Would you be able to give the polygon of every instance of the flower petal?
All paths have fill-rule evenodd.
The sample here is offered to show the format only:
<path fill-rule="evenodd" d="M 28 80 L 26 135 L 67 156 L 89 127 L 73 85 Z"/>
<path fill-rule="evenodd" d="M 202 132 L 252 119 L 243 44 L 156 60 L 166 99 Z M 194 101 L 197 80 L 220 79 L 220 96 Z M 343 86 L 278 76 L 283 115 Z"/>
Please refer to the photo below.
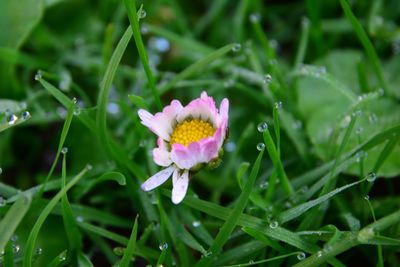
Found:
<path fill-rule="evenodd" d="M 142 190 L 144 191 L 148 191 L 152 190 L 157 187 L 164 183 L 171 175 L 176 168 L 175 166 L 171 166 L 167 168 L 166 168 L 155 174 L 145 181 L 141 186 Z"/>
<path fill-rule="evenodd" d="M 143 125 L 147 126 L 150 130 L 166 141 L 169 141 L 173 129 L 173 125 L 176 120 L 176 116 L 180 113 L 183 108 L 182 104 L 177 100 L 173 100 L 170 105 L 164 107 L 163 111 L 159 112 L 154 115 L 145 110 L 141 109 L 137 112 L 141 120 Z"/>
<path fill-rule="evenodd" d="M 166 167 L 170 165 L 171 165 L 172 161 L 170 157 L 170 152 L 167 151 L 167 150 L 160 148 L 154 148 L 152 152 L 153 154 L 153 159 L 156 164 L 160 166 Z"/>
<path fill-rule="evenodd" d="M 189 171 L 185 170 L 181 176 L 179 174 L 180 170 L 176 169 L 173 175 L 173 177 L 172 202 L 175 204 L 179 204 L 184 198 L 186 194 L 188 188 L 189 178 Z"/>
<path fill-rule="evenodd" d="M 218 115 L 217 107 L 216 109 L 214 98 L 208 96 L 206 92 L 202 92 L 201 97 L 193 100 L 186 106 L 183 109 L 177 116 L 177 122 L 181 122 L 187 118 L 190 117 L 201 119 L 206 121 L 210 120 L 215 126 L 217 122 L 216 120 Z"/>

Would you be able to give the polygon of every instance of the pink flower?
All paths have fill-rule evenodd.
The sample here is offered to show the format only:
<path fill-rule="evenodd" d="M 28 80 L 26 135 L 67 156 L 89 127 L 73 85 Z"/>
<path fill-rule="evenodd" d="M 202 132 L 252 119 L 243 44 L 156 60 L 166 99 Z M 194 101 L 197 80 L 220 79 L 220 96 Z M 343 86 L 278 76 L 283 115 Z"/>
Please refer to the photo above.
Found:
<path fill-rule="evenodd" d="M 157 147 L 153 149 L 153 159 L 156 164 L 166 168 L 157 173 L 152 176 L 141 185 L 142 190 L 149 191 L 161 185 L 172 175 L 172 181 L 173 185 L 172 194 L 172 202 L 176 204 L 180 203 L 185 197 L 189 183 L 190 171 L 198 170 L 201 166 L 219 158 L 219 153 L 226 137 L 228 125 L 228 116 L 229 102 L 226 98 L 222 100 L 219 110 L 216 108 L 214 99 L 208 96 L 206 92 L 202 92 L 200 98 L 192 100 L 187 106 L 183 107 L 181 103 L 177 100 L 173 100 L 169 106 L 164 107 L 163 111 L 153 115 L 146 110 L 140 109 L 138 113 L 142 123 L 158 136 L 157 143 Z"/>

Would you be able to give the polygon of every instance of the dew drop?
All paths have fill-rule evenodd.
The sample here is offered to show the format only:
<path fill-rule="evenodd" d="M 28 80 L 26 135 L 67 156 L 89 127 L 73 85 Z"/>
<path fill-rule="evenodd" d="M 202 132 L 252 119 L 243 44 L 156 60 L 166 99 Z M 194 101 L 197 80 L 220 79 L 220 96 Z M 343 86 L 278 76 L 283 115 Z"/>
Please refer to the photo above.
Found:
<path fill-rule="evenodd" d="M 360 127 L 357 127 L 355 132 L 356 132 L 357 135 L 361 135 L 362 134 L 364 130 L 363 127 L 359 126 Z"/>
<path fill-rule="evenodd" d="M 326 73 L 326 67 L 324 66 L 322 66 L 318 68 L 316 74 L 318 77 L 321 75 Z"/>
<path fill-rule="evenodd" d="M 11 238 L 12 243 L 13 242 L 16 242 L 18 239 L 18 235 L 13 235 Z"/>
<path fill-rule="evenodd" d="M 254 260 L 249 260 L 248 264 L 254 265 L 252 264 L 254 264 Z"/>
<path fill-rule="evenodd" d="M 24 111 L 22 114 L 22 118 L 25 120 L 30 118 L 31 116 L 30 112 L 28 111 Z"/>
<path fill-rule="evenodd" d="M 300 261 L 305 259 L 306 258 L 306 254 L 303 252 L 301 252 L 297 254 L 297 259 L 300 260 Z"/>
<path fill-rule="evenodd" d="M 272 76 L 270 74 L 266 74 L 265 76 L 264 74 L 263 80 L 264 84 L 269 84 L 272 80 Z"/>
<path fill-rule="evenodd" d="M 193 221 L 192 224 L 192 226 L 196 228 L 200 226 L 201 224 L 201 222 L 196 220 L 197 221 Z"/>
<path fill-rule="evenodd" d="M 259 132 L 265 132 L 268 128 L 268 124 L 266 122 L 262 122 L 258 124 L 257 129 Z"/>
<path fill-rule="evenodd" d="M 352 117 L 361 117 L 363 113 L 362 110 L 356 110 L 352 113 Z"/>
<path fill-rule="evenodd" d="M 266 189 L 268 187 L 269 183 L 268 181 L 261 183 L 259 187 L 261 188 L 259 189 Z"/>
<path fill-rule="evenodd" d="M 88 170 L 88 171 L 92 170 L 93 166 L 89 164 L 86 165 L 86 170 Z"/>
<path fill-rule="evenodd" d="M 264 143 L 261 143 L 257 144 L 257 149 L 258 151 L 262 151 L 265 147 L 265 144 Z"/>
<path fill-rule="evenodd" d="M 256 13 L 252 13 L 249 17 L 250 22 L 252 23 L 256 23 L 260 21 L 260 14 Z"/>
<path fill-rule="evenodd" d="M 207 251 L 204 255 L 205 257 L 209 257 L 212 256 L 212 252 L 211 251 Z"/>
<path fill-rule="evenodd" d="M 38 81 L 42 79 L 42 71 L 39 70 L 39 72 L 38 70 L 34 77 L 34 80 Z"/>
<path fill-rule="evenodd" d="M 4 207 L 6 204 L 6 199 L 4 199 L 1 195 L 0 198 L 0 207 Z"/>
<path fill-rule="evenodd" d="M 371 113 L 368 118 L 370 123 L 376 123 L 378 120 L 378 118 L 376 114 L 375 113 Z"/>
<path fill-rule="evenodd" d="M 227 79 L 223 84 L 225 88 L 227 88 L 232 87 L 235 83 L 236 82 L 232 79 Z"/>
<path fill-rule="evenodd" d="M 225 146 L 225 150 L 228 152 L 233 152 L 236 148 L 236 144 L 234 142 L 230 141 L 226 143 Z"/>
<path fill-rule="evenodd" d="M 310 23 L 309 19 L 307 18 L 309 17 L 302 17 L 301 22 L 302 26 L 304 27 L 308 27 Z"/>
<path fill-rule="evenodd" d="M 81 216 L 77 216 L 76 219 L 76 221 L 80 223 L 84 222 L 84 218 Z"/>
<path fill-rule="evenodd" d="M 41 255 L 43 253 L 43 249 L 40 247 L 38 247 L 35 252 L 36 255 Z"/>
<path fill-rule="evenodd" d="M 13 245 L 12 247 L 14 255 L 15 254 L 17 254 L 20 250 L 20 246 L 18 245 Z"/>
<path fill-rule="evenodd" d="M 295 130 L 297 130 L 302 129 L 303 125 L 301 121 L 299 120 L 295 120 L 297 121 L 293 122 L 293 125 L 292 125 Z"/>
<path fill-rule="evenodd" d="M 74 96 L 71 100 L 73 104 L 76 104 L 77 102 L 77 98 L 75 97 Z"/>
<path fill-rule="evenodd" d="M 369 182 L 374 182 L 376 180 L 377 176 L 374 172 L 370 172 L 367 176 L 367 179 L 365 179 Z"/>
<path fill-rule="evenodd" d="M 321 257 L 323 254 L 323 252 L 322 251 L 318 251 L 317 253 L 317 257 Z"/>
<path fill-rule="evenodd" d="M 274 108 L 277 109 L 281 109 L 282 107 L 282 102 L 280 101 L 276 102 L 275 101 Z"/>
<path fill-rule="evenodd" d="M 270 222 L 269 227 L 272 229 L 274 229 L 278 227 L 279 225 L 279 223 L 275 220 L 274 220 Z"/>
<path fill-rule="evenodd" d="M 120 113 L 120 108 L 118 104 L 114 103 L 110 103 L 107 105 L 107 109 L 108 113 L 112 114 L 113 115 L 118 115 L 116 114 Z"/>
<path fill-rule="evenodd" d="M 138 12 L 138 15 L 139 19 L 144 19 L 147 15 L 146 11 L 144 9 L 140 9 Z"/>
<path fill-rule="evenodd" d="M 61 254 L 59 257 L 59 261 L 65 261 L 66 260 L 66 256 L 65 253 Z"/>
<path fill-rule="evenodd" d="M 1 167 L 0 170 L 0 175 L 1 175 L 3 171 Z"/>
<path fill-rule="evenodd" d="M 162 251 L 168 249 L 168 243 L 164 242 L 160 244 L 159 245 L 159 249 Z"/>
<path fill-rule="evenodd" d="M 73 112 L 74 115 L 76 116 L 80 115 L 81 111 L 81 108 L 80 107 L 76 107 Z"/>
<path fill-rule="evenodd" d="M 241 49 L 241 44 L 237 43 L 233 45 L 232 50 L 234 52 L 239 52 Z"/>
<path fill-rule="evenodd" d="M 11 114 L 7 119 L 8 125 L 14 125 L 18 119 L 18 118 L 15 114 Z"/>
<path fill-rule="evenodd" d="M 61 150 L 61 153 L 64 154 L 68 153 L 68 148 L 67 147 L 63 147 Z"/>

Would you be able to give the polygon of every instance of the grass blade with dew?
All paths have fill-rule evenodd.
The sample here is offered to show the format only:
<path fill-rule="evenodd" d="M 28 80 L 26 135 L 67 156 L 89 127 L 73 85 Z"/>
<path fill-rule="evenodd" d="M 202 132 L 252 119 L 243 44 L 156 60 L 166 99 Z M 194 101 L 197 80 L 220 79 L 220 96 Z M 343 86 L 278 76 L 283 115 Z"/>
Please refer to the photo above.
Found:
<path fill-rule="evenodd" d="M 124 4 L 127 12 L 136 46 L 143 66 L 149 83 L 150 88 L 158 110 L 162 109 L 161 101 L 156 88 L 155 79 L 150 67 L 149 61 L 143 42 L 140 29 L 139 22 L 139 18 L 137 13 L 145 12 L 141 6 L 137 12 L 136 7 L 135 0 L 124 0 Z"/>
<path fill-rule="evenodd" d="M 133 253 L 136 247 L 137 234 L 138 228 L 138 216 L 140 215 L 137 215 L 133 226 L 131 234 L 126 250 L 125 250 L 122 258 L 118 265 L 122 267 L 128 267 L 130 264 Z"/>
<path fill-rule="evenodd" d="M 250 263 L 249 262 L 245 263 L 238 264 L 232 265 L 226 265 L 223 267 L 234 267 L 251 266 L 256 265 L 264 263 L 273 261 L 287 258 L 296 255 L 300 255 L 298 254 L 302 252 L 294 252 L 290 253 L 274 257 L 262 260 L 256 261 L 254 261 Z"/>
<path fill-rule="evenodd" d="M 268 222 L 259 218 L 245 214 L 242 214 L 239 219 L 237 223 L 239 226 L 246 227 L 256 230 L 265 235 L 271 238 L 281 241 L 297 248 L 305 252 L 310 253 L 315 253 L 320 250 L 319 246 L 312 243 L 290 231 L 282 227 L 277 226 L 276 228 L 272 228 L 267 226 Z M 195 209 L 222 220 L 227 220 L 228 217 L 231 211 L 231 209 L 206 201 L 195 198 L 187 195 L 183 203 Z M 341 263 L 336 259 L 333 258 L 328 260 L 332 264 L 336 264 Z M 166 190 L 162 190 L 163 194 L 170 196 L 170 191 Z"/>
<path fill-rule="evenodd" d="M 360 23 L 353 13 L 347 1 L 345 0 L 340 0 L 340 3 L 345 14 L 348 20 L 350 21 L 357 36 L 363 46 L 368 58 L 371 63 L 380 85 L 386 94 L 390 95 L 389 94 L 387 82 L 385 80 L 382 68 L 378 57 L 374 48 L 365 31 Z"/>
<path fill-rule="evenodd" d="M 3 251 L 7 243 L 10 239 L 20 223 L 29 209 L 31 202 L 31 198 L 29 195 L 25 195 L 18 198 L 18 199 L 11 207 L 5 215 L 1 220 L 0 225 L 0 251 Z"/>
<path fill-rule="evenodd" d="M 349 188 L 354 186 L 367 180 L 367 178 L 362 179 L 364 180 L 360 180 L 344 186 L 338 188 L 318 198 L 299 205 L 283 212 L 278 215 L 278 220 L 282 223 L 284 223 L 298 217 L 304 213 L 308 210 L 326 201 L 331 198 L 335 195 Z"/>
<path fill-rule="evenodd" d="M 59 191 L 45 207 L 42 212 L 39 216 L 28 237 L 25 250 L 23 262 L 23 267 L 28 267 L 32 266 L 32 258 L 35 245 L 39 232 L 41 228 L 47 217 L 60 200 L 65 193 L 80 180 L 91 167 L 88 165 L 78 174 L 69 182 L 68 182 L 64 188 Z"/>
<path fill-rule="evenodd" d="M 42 184 L 41 190 L 39 191 L 38 196 L 41 197 L 46 187 L 47 182 L 50 180 L 56 166 L 59 157 L 64 145 L 69 129 L 73 118 L 76 101 L 76 98 L 69 103 L 66 119 L 64 123 L 60 138 L 58 147 L 55 158 L 52 165 L 50 170 L 45 180 Z"/>
<path fill-rule="evenodd" d="M 77 226 L 75 218 L 67 196 L 67 192 L 66 190 L 61 199 L 62 219 L 63 217 L 64 226 L 68 241 L 69 245 L 69 249 L 67 250 L 66 261 L 67 262 L 72 265 L 77 263 L 77 256 L 81 249 L 82 243 L 81 235 Z M 64 150 L 62 153 L 63 154 L 62 167 L 62 189 L 64 189 L 66 185 L 66 157 L 67 151 Z"/>
<path fill-rule="evenodd" d="M 164 85 L 161 86 L 159 90 L 160 90 L 161 94 L 164 94 L 170 90 L 179 82 L 189 77 L 195 73 L 204 70 L 204 68 L 212 62 L 220 58 L 226 54 L 231 51 L 235 44 L 229 44 L 217 50 L 212 52 L 203 58 L 189 66 Z"/>
<path fill-rule="evenodd" d="M 274 167 L 276 170 L 276 174 L 278 178 L 279 178 L 284 190 L 285 191 L 287 195 L 292 195 L 294 191 L 291 184 L 287 177 L 285 172 L 277 149 L 274 143 L 271 135 L 268 128 L 263 132 L 263 137 L 265 144 L 267 150 L 271 160 L 273 163 Z M 270 198 L 266 200 L 271 202 L 272 194 L 269 194 Z"/>
<path fill-rule="evenodd" d="M 223 226 L 222 226 L 209 250 L 212 255 L 218 254 L 228 240 L 232 232 L 236 226 L 241 214 L 246 206 L 253 188 L 256 179 L 260 168 L 262 157 L 264 153 L 264 148 L 259 154 L 253 166 L 247 182 L 235 205 L 235 207 L 230 213 Z M 198 262 L 197 266 L 208 266 L 213 257 L 208 257 L 204 258 Z"/>

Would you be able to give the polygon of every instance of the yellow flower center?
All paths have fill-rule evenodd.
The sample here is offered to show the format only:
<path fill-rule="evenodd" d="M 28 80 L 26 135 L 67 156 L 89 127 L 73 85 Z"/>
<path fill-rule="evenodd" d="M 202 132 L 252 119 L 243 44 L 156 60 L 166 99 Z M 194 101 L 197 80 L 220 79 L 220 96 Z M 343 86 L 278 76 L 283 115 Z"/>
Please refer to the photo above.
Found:
<path fill-rule="evenodd" d="M 192 142 L 196 142 L 202 139 L 214 135 L 215 130 L 211 124 L 207 122 L 197 119 L 190 119 L 192 120 L 187 120 L 177 125 L 172 133 L 170 143 L 173 144 L 178 143 L 187 146 Z"/>

